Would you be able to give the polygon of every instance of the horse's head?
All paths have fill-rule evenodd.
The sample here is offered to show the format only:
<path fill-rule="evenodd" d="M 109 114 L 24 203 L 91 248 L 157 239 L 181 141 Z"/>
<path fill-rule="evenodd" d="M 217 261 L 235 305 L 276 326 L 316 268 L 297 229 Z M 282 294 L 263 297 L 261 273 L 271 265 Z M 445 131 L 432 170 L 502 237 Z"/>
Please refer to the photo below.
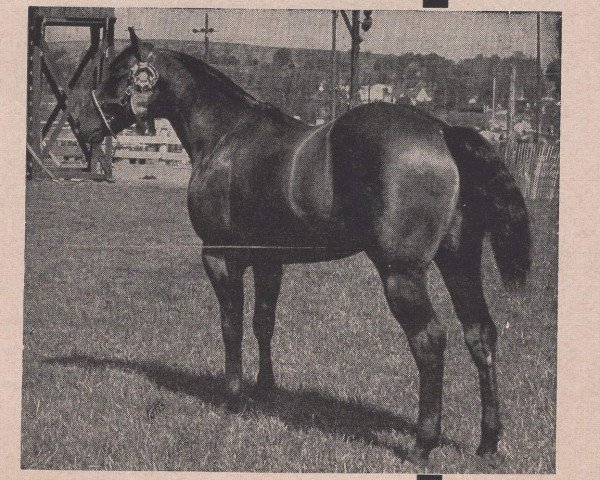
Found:
<path fill-rule="evenodd" d="M 132 27 L 129 27 L 131 45 L 118 55 L 110 65 L 105 79 L 96 90 L 91 90 L 87 96 L 76 119 L 77 135 L 81 142 L 91 144 L 100 143 L 105 136 L 114 135 L 135 123 L 139 131 L 154 130 L 153 120 L 160 87 L 158 66 L 159 60 L 152 45 L 139 40 Z"/>

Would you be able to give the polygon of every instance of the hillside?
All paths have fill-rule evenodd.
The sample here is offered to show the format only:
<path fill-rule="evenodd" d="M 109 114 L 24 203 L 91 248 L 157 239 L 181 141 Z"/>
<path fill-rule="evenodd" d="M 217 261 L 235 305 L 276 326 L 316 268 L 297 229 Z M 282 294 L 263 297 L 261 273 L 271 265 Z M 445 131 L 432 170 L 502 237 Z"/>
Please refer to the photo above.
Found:
<path fill-rule="evenodd" d="M 361 85 L 387 84 L 397 97 L 408 99 L 422 89 L 431 100 L 421 106 L 433 110 L 465 110 L 482 111 L 485 106 L 491 106 L 493 76 L 497 78 L 497 100 L 500 105 L 506 105 L 511 64 L 517 65 L 517 96 L 524 105 L 534 99 L 536 84 L 536 60 L 517 52 L 508 58 L 478 56 L 456 62 L 435 54 L 423 55 L 409 52 L 398 55 L 380 54 L 362 51 L 360 60 L 361 70 Z M 330 51 L 298 48 L 278 48 L 235 43 L 213 42 L 210 46 L 211 57 L 210 62 L 260 99 L 274 104 L 309 121 L 325 117 L 330 103 Z M 68 72 L 73 71 L 86 46 L 84 42 L 53 42 L 52 47 L 61 66 Z M 157 47 L 177 50 L 199 57 L 203 57 L 204 47 L 202 41 L 184 41 L 156 39 L 149 41 Z M 338 52 L 339 86 L 349 84 L 349 52 Z M 119 53 L 127 44 L 128 40 L 116 40 L 115 50 Z M 552 92 L 555 86 L 544 77 L 544 92 Z M 345 91 L 340 89 L 339 100 L 341 107 L 347 101 Z"/>

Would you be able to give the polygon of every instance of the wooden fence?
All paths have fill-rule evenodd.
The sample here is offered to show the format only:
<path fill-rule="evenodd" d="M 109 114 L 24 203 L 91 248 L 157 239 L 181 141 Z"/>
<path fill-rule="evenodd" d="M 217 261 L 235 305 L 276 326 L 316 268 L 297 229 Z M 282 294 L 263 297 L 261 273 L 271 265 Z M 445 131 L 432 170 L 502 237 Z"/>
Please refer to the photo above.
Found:
<path fill-rule="evenodd" d="M 116 160 L 128 160 L 132 163 L 155 163 L 160 161 L 170 164 L 184 164 L 189 163 L 189 157 L 176 136 L 172 135 L 159 134 L 155 136 L 143 136 L 127 134 L 121 134 L 118 139 L 113 157 Z M 50 157 L 57 166 L 64 163 L 75 162 L 73 163 L 83 162 L 83 155 L 71 132 L 65 129 L 51 150 Z"/>
<path fill-rule="evenodd" d="M 551 201 L 558 198 L 559 178 L 560 148 L 559 144 L 514 142 L 503 147 L 505 161 L 509 169 L 516 179 L 517 183 L 526 198 L 534 200 L 538 199 Z"/>

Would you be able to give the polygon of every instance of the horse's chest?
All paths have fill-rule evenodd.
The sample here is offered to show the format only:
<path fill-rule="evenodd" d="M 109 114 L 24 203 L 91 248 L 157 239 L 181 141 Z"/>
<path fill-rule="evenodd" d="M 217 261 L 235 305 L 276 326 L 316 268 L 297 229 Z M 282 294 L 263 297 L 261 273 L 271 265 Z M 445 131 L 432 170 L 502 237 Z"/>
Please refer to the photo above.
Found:
<path fill-rule="evenodd" d="M 188 206 L 190 218 L 193 226 L 200 237 L 205 239 L 226 234 L 232 229 L 231 204 L 232 163 L 234 156 L 230 149 L 224 149 L 210 157 L 203 166 L 194 167 L 188 188 Z"/>

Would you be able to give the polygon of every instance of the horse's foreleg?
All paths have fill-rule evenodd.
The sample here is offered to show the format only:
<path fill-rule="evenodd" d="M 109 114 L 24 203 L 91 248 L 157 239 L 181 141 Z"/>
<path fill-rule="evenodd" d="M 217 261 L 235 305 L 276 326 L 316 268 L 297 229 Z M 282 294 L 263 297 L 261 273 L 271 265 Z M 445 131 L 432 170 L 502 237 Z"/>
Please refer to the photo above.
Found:
<path fill-rule="evenodd" d="M 408 338 L 409 345 L 419 371 L 420 383 L 418 426 L 413 460 L 425 461 L 431 450 L 439 444 L 441 432 L 441 417 L 444 356 L 446 341 L 446 332 L 436 316 L 427 292 L 426 271 L 423 267 L 405 268 L 399 271 L 387 266 L 377 267 L 383 281 L 386 298 L 393 314 L 403 328 Z"/>
<path fill-rule="evenodd" d="M 205 269 L 216 293 L 220 307 L 221 325 L 225 351 L 225 372 L 227 391 L 234 396 L 240 393 L 242 382 L 242 350 L 243 328 L 243 306 L 244 302 L 243 283 L 243 275 L 245 266 L 234 260 L 209 255 L 204 253 L 202 258 Z"/>
<path fill-rule="evenodd" d="M 274 331 L 276 307 L 282 280 L 282 264 L 262 263 L 253 265 L 255 289 L 255 307 L 253 321 L 253 330 L 258 343 L 259 355 L 259 370 L 257 380 L 259 390 L 268 390 L 275 386 L 271 355 L 271 341 Z"/>
<path fill-rule="evenodd" d="M 476 453 L 480 455 L 496 453 L 502 429 L 500 418 L 495 364 L 497 332 L 486 303 L 481 280 L 481 242 L 479 241 L 469 248 L 465 248 L 456 254 L 442 251 L 436 260 L 454 305 L 456 313 L 463 327 L 465 341 L 473 361 L 477 368 L 479 377 L 482 409 L 481 427 L 482 431 L 481 441 Z"/>

